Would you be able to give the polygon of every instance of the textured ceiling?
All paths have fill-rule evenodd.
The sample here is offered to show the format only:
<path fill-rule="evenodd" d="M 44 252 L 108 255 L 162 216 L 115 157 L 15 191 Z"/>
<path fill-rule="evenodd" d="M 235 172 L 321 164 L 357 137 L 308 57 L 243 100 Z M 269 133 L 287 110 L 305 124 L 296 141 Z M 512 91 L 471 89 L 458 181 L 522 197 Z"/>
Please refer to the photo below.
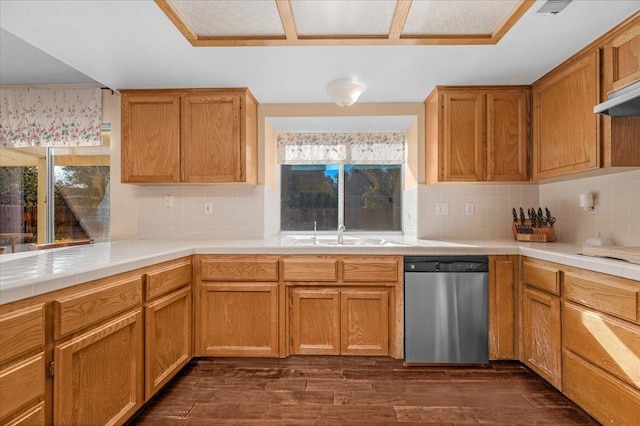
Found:
<path fill-rule="evenodd" d="M 490 34 L 494 32 L 506 17 L 510 15 L 520 2 L 519 0 L 476 0 L 472 1 L 466 0 L 442 0 L 438 1 L 413 1 L 403 31 L 404 35 L 444 35 L 467 34 Z"/>
<path fill-rule="evenodd" d="M 262 0 L 222 1 L 198 1 L 170 0 L 169 4 L 180 14 L 182 18 L 196 34 L 204 36 L 220 36 L 224 37 L 233 36 L 284 36 L 284 31 L 275 2 Z"/>
<path fill-rule="evenodd" d="M 389 30 L 395 7 L 396 2 L 385 0 L 338 1 L 332 0 L 324 1 L 293 0 L 291 3 L 298 34 L 302 36 L 355 35 L 386 35 Z"/>
<path fill-rule="evenodd" d="M 154 0 L 158 6 L 193 46 L 201 46 L 337 45 L 468 44 L 496 44 L 527 10 L 534 4 L 533 0 L 308 0 L 234 0 Z"/>

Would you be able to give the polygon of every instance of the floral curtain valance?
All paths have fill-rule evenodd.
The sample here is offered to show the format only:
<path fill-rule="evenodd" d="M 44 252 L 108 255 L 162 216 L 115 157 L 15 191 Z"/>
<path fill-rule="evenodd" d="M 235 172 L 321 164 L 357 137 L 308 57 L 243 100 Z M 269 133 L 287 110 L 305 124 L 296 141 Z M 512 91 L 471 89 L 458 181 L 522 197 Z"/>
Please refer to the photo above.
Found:
<path fill-rule="evenodd" d="M 101 102 L 101 91 L 100 87 L 82 88 L 52 88 L 0 87 L 0 147 L 24 147 L 31 146 L 54 147 L 93 146 L 102 145 L 101 124 L 102 113 Z"/>
<path fill-rule="evenodd" d="M 278 158 L 279 164 L 343 164 L 347 163 L 356 164 L 403 164 L 405 160 L 405 134 L 398 132 L 390 133 L 277 133 Z"/>

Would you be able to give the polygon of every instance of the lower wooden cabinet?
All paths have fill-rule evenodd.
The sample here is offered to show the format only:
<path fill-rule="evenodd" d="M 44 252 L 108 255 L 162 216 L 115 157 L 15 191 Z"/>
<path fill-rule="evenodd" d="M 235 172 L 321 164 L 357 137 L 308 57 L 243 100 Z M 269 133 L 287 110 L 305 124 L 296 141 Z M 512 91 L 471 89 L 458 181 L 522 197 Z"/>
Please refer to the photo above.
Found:
<path fill-rule="evenodd" d="M 0 371 L 0 400 L 2 403 L 0 406 L 0 418 L 4 418 L 8 415 L 26 406 L 32 401 L 44 397 L 45 386 L 44 367 L 44 353 L 40 353 L 15 364 Z"/>
<path fill-rule="evenodd" d="M 53 424 L 99 425 L 124 423 L 144 402 L 143 381 L 143 318 L 141 309 L 137 309 L 100 326 L 92 329 L 68 341 L 57 344 L 54 349 L 55 368 L 54 379 L 54 395 Z"/>
<path fill-rule="evenodd" d="M 340 291 L 333 289 L 318 289 L 292 288 L 291 293 L 291 305 L 290 309 L 292 345 L 291 352 L 295 354 L 340 354 L 340 343 L 341 339 L 340 324 Z"/>
<path fill-rule="evenodd" d="M 517 296 L 518 256 L 489 256 L 489 285 L 488 289 L 489 311 L 489 356 L 490 360 L 503 359 L 516 359 L 517 328 L 515 327 L 517 315 Z"/>
<path fill-rule="evenodd" d="M 526 365 L 557 388 L 562 391 L 561 362 L 561 323 L 560 298 L 525 286 L 523 291 L 522 308 L 523 360 Z"/>
<path fill-rule="evenodd" d="M 389 355 L 389 297 L 388 290 L 351 289 L 347 288 L 336 289 L 332 288 L 313 289 L 305 288 L 292 288 L 291 293 L 291 354 L 333 354 L 356 355 Z"/>
<path fill-rule="evenodd" d="M 389 299 L 387 290 L 367 290 L 354 289 L 341 291 L 341 353 L 351 355 L 389 355 Z"/>
<path fill-rule="evenodd" d="M 151 303 L 145 307 L 145 398 L 148 399 L 173 377 L 178 371 L 188 363 L 192 356 L 191 346 L 192 329 L 191 288 L 190 286 L 174 292 Z"/>
<path fill-rule="evenodd" d="M 45 372 L 45 316 L 42 302 L 31 305 L 22 306 L 17 309 L 9 309 L 5 312 L 0 311 L 0 424 L 44 424 Z M 7 309 L 7 305 L 3 305 L 0 309 Z"/>
<path fill-rule="evenodd" d="M 565 351 L 564 376 L 565 374 L 564 392 L 568 397 L 603 424 L 620 425 L 637 425 L 640 418 L 640 391 L 624 383 L 576 355 L 570 351 Z M 636 362 L 635 369 L 639 368 Z"/>
<path fill-rule="evenodd" d="M 242 356 L 273 357 L 278 356 L 278 284 L 253 282 L 243 283 L 206 282 L 200 283 L 199 300 L 196 310 L 196 324 L 199 331 L 196 337 L 196 356 Z"/>
<path fill-rule="evenodd" d="M 42 401 L 18 417 L 11 420 L 4 426 L 24 426 L 45 425 L 46 421 L 45 420 L 46 416 L 45 411 L 45 405 L 44 401 Z"/>

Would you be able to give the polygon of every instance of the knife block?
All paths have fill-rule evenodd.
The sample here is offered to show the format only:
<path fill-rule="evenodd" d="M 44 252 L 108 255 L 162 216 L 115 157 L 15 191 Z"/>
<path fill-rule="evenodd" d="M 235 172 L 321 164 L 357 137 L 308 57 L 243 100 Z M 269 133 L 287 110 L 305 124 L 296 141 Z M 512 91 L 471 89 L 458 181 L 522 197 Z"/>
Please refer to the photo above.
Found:
<path fill-rule="evenodd" d="M 555 242 L 555 231 L 553 227 L 538 227 L 532 228 L 533 232 L 532 234 L 525 234 L 517 233 L 516 229 L 516 225 L 520 225 L 522 223 L 518 220 L 512 222 L 512 231 L 515 241 L 542 242 Z M 528 218 L 524 222 L 524 226 L 530 226 L 531 222 Z"/>

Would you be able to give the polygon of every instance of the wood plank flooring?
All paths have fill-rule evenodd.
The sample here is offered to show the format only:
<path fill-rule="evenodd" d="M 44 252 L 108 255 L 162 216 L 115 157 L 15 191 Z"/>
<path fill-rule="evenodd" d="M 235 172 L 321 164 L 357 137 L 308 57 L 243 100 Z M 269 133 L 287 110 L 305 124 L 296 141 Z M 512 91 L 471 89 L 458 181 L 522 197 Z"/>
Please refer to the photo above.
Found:
<path fill-rule="evenodd" d="M 221 358 L 195 360 L 151 401 L 130 421 L 130 425 L 317 425 L 360 425 L 373 426 L 395 424 L 417 425 L 422 424 L 505 424 L 598 425 L 595 421 L 545 382 L 519 363 L 502 362 L 474 368 L 454 367 L 403 367 L 402 362 L 384 357 L 293 356 L 285 359 Z"/>

